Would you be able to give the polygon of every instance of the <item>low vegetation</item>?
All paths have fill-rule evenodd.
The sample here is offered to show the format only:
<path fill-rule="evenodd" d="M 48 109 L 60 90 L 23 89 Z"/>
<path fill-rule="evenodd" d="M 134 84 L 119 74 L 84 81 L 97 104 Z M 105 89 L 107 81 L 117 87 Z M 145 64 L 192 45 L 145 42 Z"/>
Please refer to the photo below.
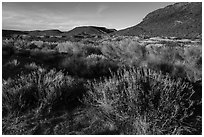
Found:
<path fill-rule="evenodd" d="M 183 43 L 164 41 L 151 44 L 147 43 L 147 39 L 136 37 L 104 37 L 96 40 L 66 41 L 56 42 L 36 41 L 32 40 L 12 39 L 3 40 L 2 55 L 2 68 L 3 72 L 2 95 L 2 133 L 11 135 L 16 134 L 63 134 L 118 134 L 131 135 L 135 134 L 140 135 L 165 135 L 202 134 L 202 128 L 202 52 L 201 43 Z M 163 46 L 155 45 L 159 44 Z"/>
<path fill-rule="evenodd" d="M 125 69 L 120 70 L 114 75 L 110 78 L 108 78 L 101 82 L 90 82 L 89 85 L 88 96 L 86 96 L 85 101 L 87 104 L 94 108 L 98 115 L 99 119 L 111 124 L 110 130 L 117 130 L 118 133 L 123 134 L 142 134 L 151 135 L 176 134 L 188 134 L 195 131 L 197 125 L 196 118 L 193 121 L 193 111 L 194 101 L 192 100 L 192 96 L 195 92 L 192 87 L 187 83 L 183 82 L 180 80 L 175 80 L 171 79 L 168 75 L 163 75 L 147 68 L 131 68 L 127 70 Z"/>

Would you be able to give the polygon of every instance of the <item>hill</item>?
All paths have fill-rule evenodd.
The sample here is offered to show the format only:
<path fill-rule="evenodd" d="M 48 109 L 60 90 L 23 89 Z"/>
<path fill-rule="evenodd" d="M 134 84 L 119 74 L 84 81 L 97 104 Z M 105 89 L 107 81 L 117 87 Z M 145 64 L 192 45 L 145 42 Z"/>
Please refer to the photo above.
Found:
<path fill-rule="evenodd" d="M 108 29 L 104 27 L 90 26 L 80 26 L 82 27 L 77 27 L 67 32 L 65 32 L 61 35 L 67 36 L 71 36 L 83 34 L 92 34 L 96 35 L 107 34 L 117 31 L 114 29 Z"/>
<path fill-rule="evenodd" d="M 189 38 L 201 36 L 202 32 L 202 3 L 200 2 L 193 2 L 191 3 L 176 3 L 172 5 L 167 6 L 167 7 L 156 10 L 150 13 L 144 18 L 142 22 L 137 25 L 115 32 L 115 34 L 122 35 L 136 35 L 157 36 L 164 36 L 171 37 L 169 36 L 178 37 L 191 37 Z"/>
<path fill-rule="evenodd" d="M 62 32 L 60 30 L 56 30 L 52 29 L 54 30 L 46 30 L 40 31 L 41 30 L 29 31 L 28 35 L 29 34 L 31 36 L 53 36 L 60 35 Z"/>
<path fill-rule="evenodd" d="M 44 30 L 40 31 L 42 30 L 27 31 L 12 30 L 2 30 L 2 36 L 5 37 L 10 37 L 16 35 L 22 35 L 26 34 L 24 35 L 35 36 L 54 36 L 62 34 L 64 32 L 62 32 L 58 30 Z"/>
<path fill-rule="evenodd" d="M 68 37 L 80 35 L 95 35 L 108 34 L 116 31 L 118 30 L 112 29 L 108 29 L 104 27 L 90 26 L 80 26 L 82 27 L 77 27 L 69 31 L 63 32 L 62 31 L 53 29 L 54 30 L 42 30 L 26 31 L 9 30 L 2 30 L 2 36 L 5 37 L 10 37 L 14 35 L 21 35 L 25 34 L 29 36 L 64 36 Z"/>

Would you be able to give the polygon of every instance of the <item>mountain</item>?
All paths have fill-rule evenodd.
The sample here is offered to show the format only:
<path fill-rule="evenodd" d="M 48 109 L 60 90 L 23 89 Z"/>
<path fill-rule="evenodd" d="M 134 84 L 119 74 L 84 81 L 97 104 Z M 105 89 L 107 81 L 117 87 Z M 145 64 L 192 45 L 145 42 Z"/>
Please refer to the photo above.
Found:
<path fill-rule="evenodd" d="M 79 35 L 94 35 L 92 34 L 96 35 L 107 34 L 117 31 L 118 30 L 112 29 L 108 29 L 104 27 L 90 26 L 80 26 L 82 27 L 77 27 L 69 31 L 63 32 L 62 31 L 53 29 L 54 30 L 40 30 L 28 31 L 24 31 L 8 30 L 2 30 L 2 36 L 5 37 L 10 37 L 14 35 L 20 35 L 25 34 L 31 36 L 67 36 L 67 37 Z"/>
<path fill-rule="evenodd" d="M 142 22 L 137 25 L 115 32 L 114 34 L 123 35 L 136 35 L 157 36 L 164 36 L 171 37 L 169 36 L 178 37 L 194 37 L 201 36 L 202 34 L 202 3 L 200 2 L 193 2 L 189 3 L 176 3 L 172 5 L 167 6 L 167 7 L 156 10 L 150 13 L 144 18 Z"/>
<path fill-rule="evenodd" d="M 61 35 L 67 36 L 71 36 L 83 34 L 94 34 L 96 35 L 107 34 L 117 31 L 114 29 L 108 29 L 104 27 L 90 26 L 80 26 L 82 27 L 77 27 L 67 32 L 65 32 Z"/>
<path fill-rule="evenodd" d="M 59 30 L 53 30 L 55 29 L 51 30 L 47 30 L 39 31 L 41 30 L 30 31 L 29 30 L 28 35 L 33 36 L 56 36 L 61 34 L 63 33 Z"/>

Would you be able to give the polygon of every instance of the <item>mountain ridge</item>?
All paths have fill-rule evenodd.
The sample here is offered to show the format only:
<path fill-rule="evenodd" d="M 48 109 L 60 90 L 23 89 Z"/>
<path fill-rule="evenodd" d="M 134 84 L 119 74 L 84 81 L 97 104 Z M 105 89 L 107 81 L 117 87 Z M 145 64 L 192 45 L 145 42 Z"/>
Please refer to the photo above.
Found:
<path fill-rule="evenodd" d="M 43 30 L 36 30 L 28 31 L 12 30 L 7 30 L 3 29 L 2 32 L 3 37 L 7 37 L 13 35 L 23 34 L 31 36 L 68 36 L 68 37 L 76 35 L 85 34 L 97 34 L 95 35 L 107 34 L 117 31 L 116 29 L 109 29 L 105 27 L 93 26 L 78 26 L 80 27 L 76 27 L 68 31 L 61 31 L 57 29 Z"/>
<path fill-rule="evenodd" d="M 171 36 L 178 37 L 194 37 L 198 36 L 202 34 L 202 4 L 201 2 L 197 2 L 185 3 L 181 2 L 183 3 L 176 3 L 172 5 L 169 5 L 163 8 L 158 9 L 146 15 L 140 23 L 131 27 L 129 27 L 125 29 L 120 30 L 114 33 L 114 34 L 121 35 L 131 35 L 129 36 L 137 35 L 158 36 L 164 36 L 171 37 Z"/>

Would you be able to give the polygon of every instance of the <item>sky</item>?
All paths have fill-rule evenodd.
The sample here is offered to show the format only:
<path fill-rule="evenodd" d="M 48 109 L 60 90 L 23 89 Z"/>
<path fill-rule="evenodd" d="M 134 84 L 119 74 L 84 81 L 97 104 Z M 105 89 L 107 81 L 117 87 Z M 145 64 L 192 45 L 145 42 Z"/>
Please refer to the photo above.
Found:
<path fill-rule="evenodd" d="M 133 26 L 141 22 L 144 17 L 149 13 L 157 9 L 165 7 L 165 6 L 173 4 L 173 2 L 115 2 L 109 3 L 111 2 L 97 2 L 93 3 L 89 2 L 44 2 L 2 2 L 2 29 L 18 30 L 22 30 L 26 31 L 31 30 L 39 30 L 58 29 L 62 31 L 67 31 L 79 26 L 100 26 L 109 28 L 113 28 L 118 30 L 127 28 L 128 27 Z"/>

